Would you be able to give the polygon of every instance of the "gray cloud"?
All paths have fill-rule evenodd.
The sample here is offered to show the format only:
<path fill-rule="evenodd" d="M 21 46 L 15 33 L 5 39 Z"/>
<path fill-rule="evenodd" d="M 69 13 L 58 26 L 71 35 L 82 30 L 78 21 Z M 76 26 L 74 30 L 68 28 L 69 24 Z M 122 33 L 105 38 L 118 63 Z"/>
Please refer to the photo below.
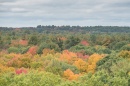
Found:
<path fill-rule="evenodd" d="M 108 0 L 110 1 L 102 0 L 59 0 L 0 0 L 0 26 L 36 26 L 37 24 L 48 25 L 53 25 L 51 24 L 60 25 L 103 25 L 129 25 L 130 19 L 130 1 L 128 0 Z"/>
<path fill-rule="evenodd" d="M 0 3 L 7 2 L 12 2 L 17 0 L 0 0 Z"/>

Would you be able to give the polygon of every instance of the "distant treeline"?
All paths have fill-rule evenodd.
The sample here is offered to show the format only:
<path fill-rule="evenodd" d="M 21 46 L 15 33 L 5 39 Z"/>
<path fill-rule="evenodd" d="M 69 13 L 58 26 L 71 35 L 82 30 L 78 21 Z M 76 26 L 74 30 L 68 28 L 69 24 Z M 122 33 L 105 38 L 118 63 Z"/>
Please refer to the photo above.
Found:
<path fill-rule="evenodd" d="M 64 31 L 79 32 L 84 32 L 82 33 L 90 32 L 94 33 L 101 32 L 109 32 L 107 33 L 112 32 L 126 32 L 126 33 L 130 32 L 130 27 L 126 26 L 57 26 L 51 25 L 45 26 L 39 25 L 36 27 L 22 27 L 18 29 L 27 29 L 31 30 L 29 29 L 34 30 L 39 32 L 46 31 L 52 31 L 56 30 L 60 31 Z M 0 27 L 0 30 L 12 30 L 17 28 L 9 27 Z"/>

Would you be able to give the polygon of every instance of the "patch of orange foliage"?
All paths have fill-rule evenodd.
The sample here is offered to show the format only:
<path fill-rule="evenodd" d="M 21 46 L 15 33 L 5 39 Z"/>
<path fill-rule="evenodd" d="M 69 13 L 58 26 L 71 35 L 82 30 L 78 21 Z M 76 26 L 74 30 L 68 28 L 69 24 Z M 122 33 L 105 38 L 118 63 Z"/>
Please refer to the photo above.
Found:
<path fill-rule="evenodd" d="M 66 69 L 68 70 L 64 71 L 64 77 L 70 80 L 77 80 L 79 76 L 79 74 L 74 74 L 70 69 Z"/>
<path fill-rule="evenodd" d="M 78 57 L 82 59 L 84 59 L 84 60 L 89 58 L 89 55 L 84 55 L 83 53 L 79 52 L 77 53 L 77 57 Z"/>
<path fill-rule="evenodd" d="M 88 46 L 89 44 L 86 40 L 82 40 L 80 43 L 85 46 Z"/>
<path fill-rule="evenodd" d="M 28 41 L 26 40 L 12 40 L 11 43 L 12 46 L 23 45 L 24 46 L 28 45 Z"/>
<path fill-rule="evenodd" d="M 19 44 L 24 46 L 28 45 L 28 41 L 26 40 L 19 40 Z"/>
<path fill-rule="evenodd" d="M 57 37 L 58 40 L 62 40 L 63 41 L 67 40 L 67 38 L 63 37 Z"/>
<path fill-rule="evenodd" d="M 7 62 L 7 66 L 12 67 L 19 68 L 24 67 L 29 68 L 30 67 L 31 59 L 31 54 L 15 54 L 14 57 Z"/>
<path fill-rule="evenodd" d="M 16 46 L 19 45 L 19 40 L 12 40 L 11 43 L 12 46 Z"/>
<path fill-rule="evenodd" d="M 32 48 L 31 46 L 27 52 L 28 53 L 34 55 L 38 52 L 37 51 L 38 47 L 36 46 L 32 46 Z"/>
<path fill-rule="evenodd" d="M 60 56 L 59 60 L 64 61 L 70 64 L 73 64 L 74 61 L 78 59 L 77 56 L 77 54 L 73 52 L 67 51 L 69 50 L 64 50 Z"/>
<path fill-rule="evenodd" d="M 42 53 L 43 51 L 43 56 L 46 56 L 48 54 L 53 54 L 51 55 L 55 54 L 55 50 L 53 48 L 53 50 L 45 48 L 46 49 L 43 49 Z"/>
<path fill-rule="evenodd" d="M 8 72 L 14 72 L 15 69 L 12 67 L 2 66 L 4 65 L 0 64 L 0 74 Z"/>

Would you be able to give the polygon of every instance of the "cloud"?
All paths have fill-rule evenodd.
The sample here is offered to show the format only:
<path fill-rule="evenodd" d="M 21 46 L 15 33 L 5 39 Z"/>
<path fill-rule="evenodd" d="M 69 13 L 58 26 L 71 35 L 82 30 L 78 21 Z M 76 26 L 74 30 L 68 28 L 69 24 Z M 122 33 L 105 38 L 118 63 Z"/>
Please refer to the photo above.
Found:
<path fill-rule="evenodd" d="M 8 2 L 12 2 L 17 0 L 0 0 L 0 3 Z"/>
<path fill-rule="evenodd" d="M 53 25 L 51 24 L 60 25 L 127 25 L 130 20 L 130 1 L 128 0 L 85 0 L 0 0 L 0 26 L 29 26 L 27 25 L 33 26 L 38 24 L 47 25 Z"/>

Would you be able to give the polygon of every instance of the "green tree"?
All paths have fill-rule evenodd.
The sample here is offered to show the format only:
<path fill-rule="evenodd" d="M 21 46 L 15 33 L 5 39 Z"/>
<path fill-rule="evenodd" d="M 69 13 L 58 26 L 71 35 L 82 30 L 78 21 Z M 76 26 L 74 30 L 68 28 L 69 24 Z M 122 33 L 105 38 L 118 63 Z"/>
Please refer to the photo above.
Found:
<path fill-rule="evenodd" d="M 34 36 L 31 36 L 29 40 L 29 44 L 37 45 L 38 43 L 38 39 L 36 35 L 32 35 Z"/>
<path fill-rule="evenodd" d="M 71 36 L 65 41 L 65 49 L 68 49 L 73 46 L 77 45 L 80 41 L 81 40 L 77 37 Z"/>

